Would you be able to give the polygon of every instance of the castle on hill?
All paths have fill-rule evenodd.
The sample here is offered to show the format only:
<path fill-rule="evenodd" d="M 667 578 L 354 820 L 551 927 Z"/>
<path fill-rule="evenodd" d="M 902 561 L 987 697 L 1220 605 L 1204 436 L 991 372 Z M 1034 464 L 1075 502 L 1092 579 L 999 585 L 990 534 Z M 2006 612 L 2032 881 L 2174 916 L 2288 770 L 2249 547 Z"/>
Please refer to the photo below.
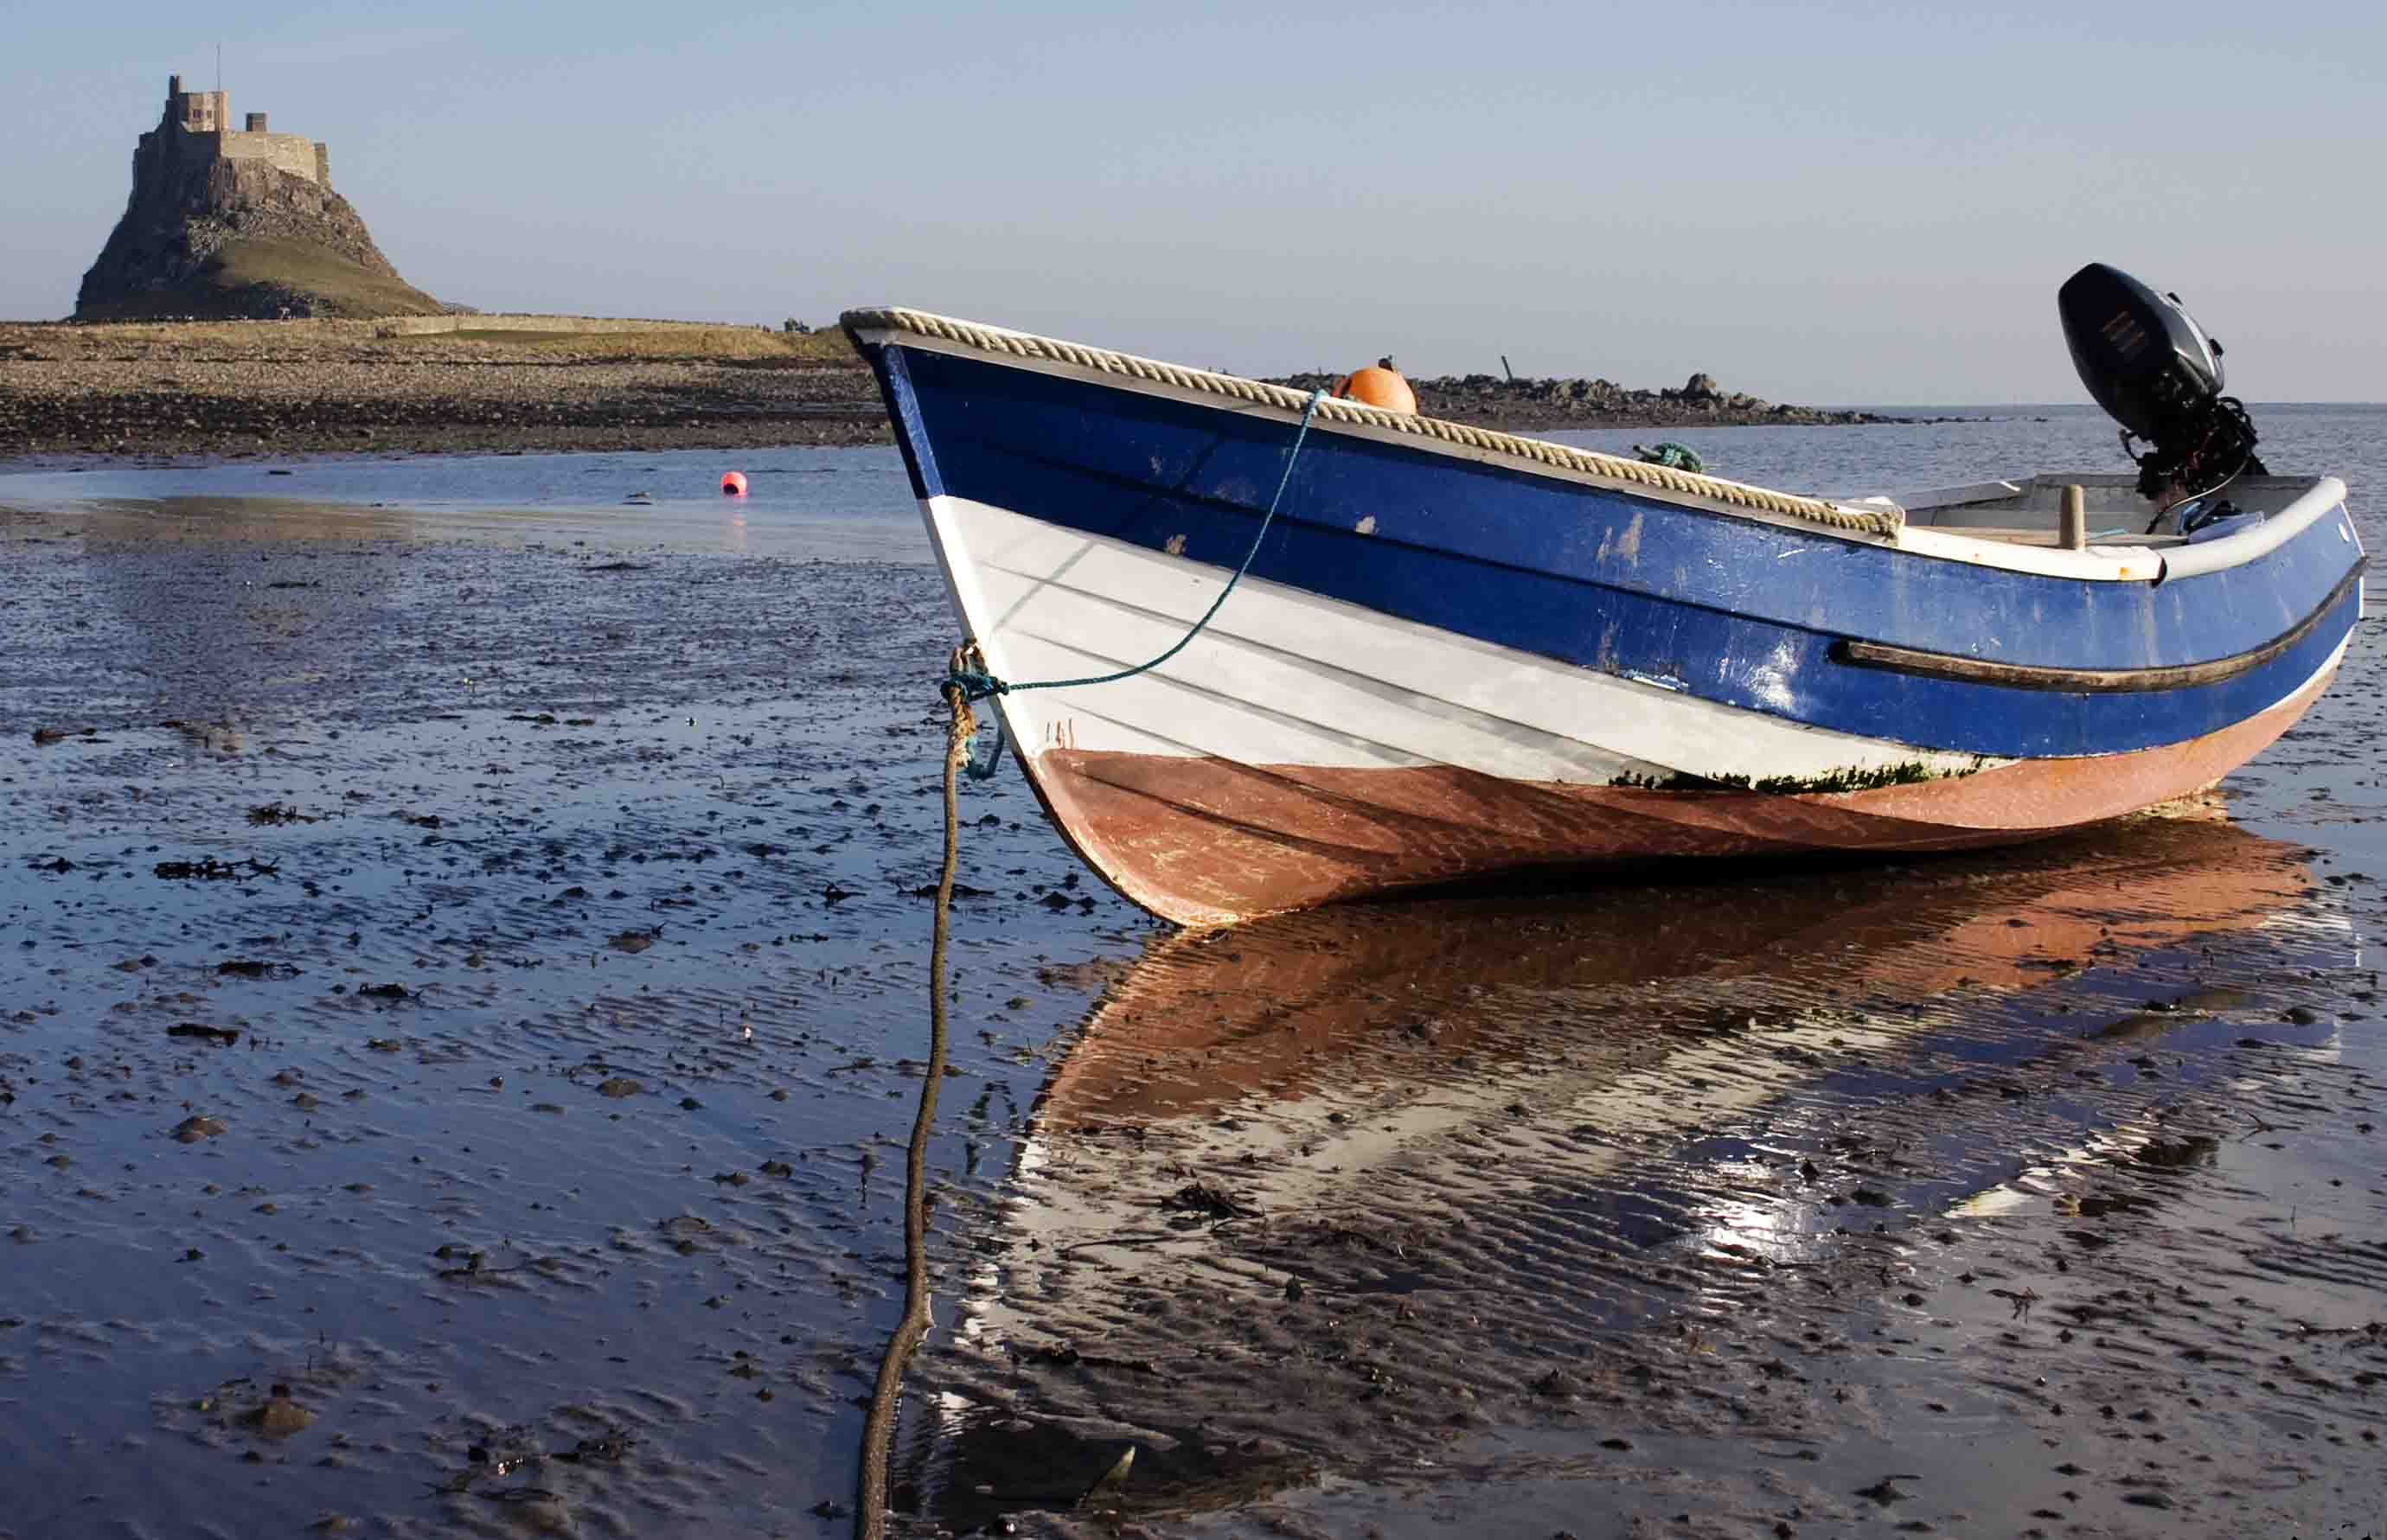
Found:
<path fill-rule="evenodd" d="M 327 145 L 298 135 L 272 133 L 263 112 L 250 112 L 235 129 L 226 92 L 185 91 L 175 74 L 155 126 L 138 136 L 127 208 L 79 289 L 75 316 L 81 320 L 274 318 L 284 316 L 380 317 L 442 313 L 440 302 L 406 284 L 379 249 L 357 211 L 331 185 Z"/>
<path fill-rule="evenodd" d="M 179 158 L 192 157 L 262 163 L 330 190 L 327 145 L 300 136 L 269 132 L 267 112 L 249 112 L 241 130 L 233 130 L 227 93 L 221 91 L 184 92 L 181 75 L 169 77 L 164 114 L 158 129 L 141 136 L 136 153 L 136 180 L 142 158 L 170 153 L 161 136 L 178 135 Z"/>

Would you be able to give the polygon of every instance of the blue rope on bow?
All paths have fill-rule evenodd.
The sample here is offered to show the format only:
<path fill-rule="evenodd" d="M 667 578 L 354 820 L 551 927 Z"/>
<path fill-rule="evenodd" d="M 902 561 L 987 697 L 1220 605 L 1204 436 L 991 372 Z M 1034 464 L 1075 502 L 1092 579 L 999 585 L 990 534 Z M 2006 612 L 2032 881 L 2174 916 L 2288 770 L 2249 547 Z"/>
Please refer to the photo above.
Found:
<path fill-rule="evenodd" d="M 1187 633 L 1165 651 L 1144 663 L 1102 675 L 1018 683 L 1005 681 L 989 672 L 959 669 L 949 674 L 947 683 L 961 689 L 965 701 L 971 703 L 1018 691 L 1092 686 L 1123 680 L 1152 670 L 1175 656 L 1208 625 L 1254 561 L 1281 503 L 1317 409 L 1328 393 L 1322 388 L 1311 392 L 1277 487 L 1247 553 L 1210 607 Z M 994 746 L 982 765 L 974 752 L 964 767 L 972 779 L 990 779 L 999 768 L 1005 741 L 999 712 L 994 719 Z"/>

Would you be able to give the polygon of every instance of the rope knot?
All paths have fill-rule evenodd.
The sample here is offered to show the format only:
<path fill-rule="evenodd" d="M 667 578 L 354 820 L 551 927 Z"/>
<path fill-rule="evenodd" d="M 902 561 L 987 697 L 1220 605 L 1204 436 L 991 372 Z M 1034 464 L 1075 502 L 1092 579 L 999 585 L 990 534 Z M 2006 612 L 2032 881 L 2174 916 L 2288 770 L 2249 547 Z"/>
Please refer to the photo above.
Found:
<path fill-rule="evenodd" d="M 1012 685 L 988 672 L 962 667 L 949 673 L 948 683 L 961 689 L 966 702 L 971 704 L 1010 692 Z"/>

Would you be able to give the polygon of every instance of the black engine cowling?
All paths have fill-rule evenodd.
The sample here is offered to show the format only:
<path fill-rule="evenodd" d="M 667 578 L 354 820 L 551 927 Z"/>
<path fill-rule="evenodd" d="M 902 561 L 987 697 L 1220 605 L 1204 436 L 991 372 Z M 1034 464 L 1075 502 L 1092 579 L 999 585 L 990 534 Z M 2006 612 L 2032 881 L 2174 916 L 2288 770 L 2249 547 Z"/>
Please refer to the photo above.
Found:
<path fill-rule="evenodd" d="M 2059 290 L 2058 306 L 2067 343 L 2079 377 L 2101 407 L 2122 424 L 2125 451 L 2141 465 L 2140 492 L 2160 505 L 2219 486 L 2242 473 L 2267 473 L 2254 454 L 2256 435 L 2240 402 L 2223 395 L 2222 347 L 2204 334 L 2174 296 L 2163 296 L 2114 267 L 2093 262 L 2076 272 Z M 2133 438 L 2148 442 L 2144 455 L 2129 449 Z"/>

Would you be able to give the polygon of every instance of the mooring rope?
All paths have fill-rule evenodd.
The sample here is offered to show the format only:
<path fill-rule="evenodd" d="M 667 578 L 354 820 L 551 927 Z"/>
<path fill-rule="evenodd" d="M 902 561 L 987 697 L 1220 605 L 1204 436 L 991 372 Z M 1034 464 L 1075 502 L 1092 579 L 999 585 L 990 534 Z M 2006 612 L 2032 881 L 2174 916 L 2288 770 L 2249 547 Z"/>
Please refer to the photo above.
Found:
<path fill-rule="evenodd" d="M 929 970 L 930 1049 L 906 1158 L 904 1218 L 906 1274 L 904 1310 L 882 1357 L 865 1425 L 857 1483 L 854 1534 L 858 1540 L 881 1540 L 886 1532 L 889 1461 L 904 1371 L 931 1322 L 926 1257 L 925 1168 L 947 1056 L 946 963 L 958 849 L 957 774 L 965 768 L 973 778 L 990 778 L 999 764 L 1004 740 L 1000 715 L 995 716 L 995 749 L 982 767 L 972 753 L 977 729 L 973 703 L 1014 691 L 1092 686 L 1123 680 L 1152 670 L 1178 654 L 1209 625 L 1255 560 L 1282 503 L 1324 390 L 1310 393 L 1277 486 L 1246 553 L 1208 609 L 1173 646 L 1143 663 L 1097 676 L 1012 683 L 991 674 L 973 642 L 953 650 L 941 690 L 950 711 L 942 776 L 943 853 L 936 898 Z"/>
<path fill-rule="evenodd" d="M 958 839 L 957 770 L 967 762 L 977 726 L 969 699 L 954 680 L 968 662 L 965 650 L 956 649 L 949 660 L 949 677 L 942 690 L 951 711 L 942 776 L 944 827 L 942 865 L 937 890 L 929 968 L 930 1046 L 906 1158 L 904 1215 L 906 1273 L 904 1313 L 890 1338 L 879 1368 L 865 1428 L 859 1472 L 854 1530 L 857 1540 L 880 1540 L 886 1528 L 889 1459 L 904 1370 L 930 1323 L 926 1253 L 926 1159 L 947 1057 L 946 966 L 951 903 L 955 882 Z"/>
<path fill-rule="evenodd" d="M 1327 392 L 1321 388 L 1310 393 L 1276 488 L 1246 554 L 1209 608 L 1174 645 L 1144 663 L 1101 675 L 1016 683 L 1005 681 L 985 670 L 967 667 L 968 657 L 975 650 L 967 647 L 955 650 L 946 684 L 960 690 L 965 705 L 1001 695 L 1028 690 L 1095 686 L 1123 680 L 1152 670 L 1177 655 L 1210 624 L 1255 560 L 1282 501 L 1314 417 Z M 1004 741 L 1002 717 L 996 713 L 994 748 L 982 764 L 974 755 L 965 762 L 972 779 L 991 779 L 1000 765 Z"/>

